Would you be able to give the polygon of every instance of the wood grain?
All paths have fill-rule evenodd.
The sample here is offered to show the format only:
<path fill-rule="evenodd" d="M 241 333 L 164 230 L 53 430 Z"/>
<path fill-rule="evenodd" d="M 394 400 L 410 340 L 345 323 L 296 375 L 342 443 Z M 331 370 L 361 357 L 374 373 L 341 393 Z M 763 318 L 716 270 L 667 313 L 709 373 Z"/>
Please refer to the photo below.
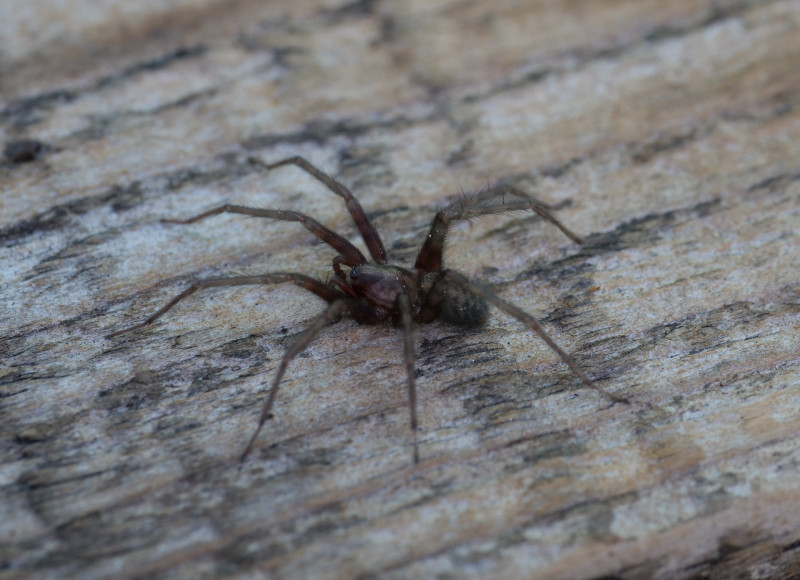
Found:
<path fill-rule="evenodd" d="M 800 576 L 800 378 L 800 237 L 800 5 L 793 1 L 719 0 L 552 2 L 200 0 L 137 3 L 39 0 L 0 7 L 0 240 L 0 331 L 0 578 L 50 577 L 483 578 L 792 578 Z M 108 340 L 104 335 L 142 320 L 199 277 L 290 270 L 325 278 L 333 253 L 297 225 L 228 215 L 187 226 L 160 223 L 229 203 L 304 211 L 363 246 L 341 200 L 293 167 L 265 172 L 247 159 L 270 161 L 303 154 L 351 187 L 382 233 L 392 260 L 410 266 L 437 208 L 487 184 L 507 180 L 555 207 L 558 217 L 587 240 L 579 247 L 533 216 L 518 214 L 457 225 L 449 239 L 447 264 L 530 312 L 602 387 L 632 401 L 615 406 L 589 390 L 523 325 L 495 311 L 486 327 L 468 332 L 435 323 L 417 330 L 421 464 L 412 465 L 401 335 L 396 329 L 337 322 L 291 364 L 270 420 L 248 462 L 237 465 L 283 351 L 323 308 L 320 300 L 288 286 L 207 290 L 181 304 L 150 328 Z"/>

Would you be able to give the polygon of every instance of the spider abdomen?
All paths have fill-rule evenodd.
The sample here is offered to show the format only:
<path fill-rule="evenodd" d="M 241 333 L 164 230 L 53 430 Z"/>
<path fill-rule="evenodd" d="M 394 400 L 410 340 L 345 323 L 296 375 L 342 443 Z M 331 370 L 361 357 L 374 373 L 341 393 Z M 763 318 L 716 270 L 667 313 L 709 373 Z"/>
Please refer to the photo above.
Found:
<path fill-rule="evenodd" d="M 421 317 L 424 322 L 429 322 L 436 319 L 455 325 L 465 327 L 476 327 L 484 324 L 488 316 L 488 304 L 481 298 L 444 278 L 440 272 L 425 273 L 422 278 L 421 292 L 425 297 L 425 303 Z"/>
<path fill-rule="evenodd" d="M 462 288 L 443 279 L 443 298 L 439 308 L 438 319 L 451 324 L 466 327 L 475 327 L 483 325 L 486 321 L 488 314 L 488 305 L 484 300 Z"/>

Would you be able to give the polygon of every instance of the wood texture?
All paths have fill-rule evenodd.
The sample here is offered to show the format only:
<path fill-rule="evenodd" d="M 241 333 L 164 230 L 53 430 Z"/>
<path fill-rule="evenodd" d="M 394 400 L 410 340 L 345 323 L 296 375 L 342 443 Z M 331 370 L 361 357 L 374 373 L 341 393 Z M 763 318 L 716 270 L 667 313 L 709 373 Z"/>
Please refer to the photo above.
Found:
<path fill-rule="evenodd" d="M 794 1 L 717 0 L 554 2 L 243 0 L 4 2 L 0 6 L 0 213 L 2 320 L 0 350 L 0 577 L 535 578 L 792 578 L 800 576 L 800 383 L 798 378 L 800 314 L 800 4 Z M 533 216 L 520 214 L 457 225 L 449 239 L 448 264 L 537 316 L 552 335 L 601 386 L 632 401 L 614 406 L 583 384 L 523 325 L 494 311 L 487 327 L 466 332 L 434 323 L 417 332 L 421 464 L 412 465 L 401 335 L 395 328 L 336 323 L 291 364 L 270 420 L 245 466 L 237 464 L 283 351 L 322 308 L 321 300 L 290 286 L 205 290 L 147 329 L 109 340 L 104 335 L 142 320 L 199 277 L 290 270 L 325 278 L 333 253 L 298 225 L 223 215 L 189 226 L 161 224 L 163 217 L 186 217 L 226 202 L 304 211 L 361 244 L 340 199 L 294 168 L 258 170 L 247 157 L 271 161 L 302 154 L 350 185 L 382 233 L 392 260 L 410 266 L 437 207 L 488 184 L 505 179 L 557 208 L 557 216 L 588 241 L 579 247 Z"/>

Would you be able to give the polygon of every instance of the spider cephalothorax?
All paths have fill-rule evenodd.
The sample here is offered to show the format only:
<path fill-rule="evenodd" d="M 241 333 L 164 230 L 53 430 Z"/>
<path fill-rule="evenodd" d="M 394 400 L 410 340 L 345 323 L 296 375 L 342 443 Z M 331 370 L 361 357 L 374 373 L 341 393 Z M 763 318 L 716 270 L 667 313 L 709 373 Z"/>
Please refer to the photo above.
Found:
<path fill-rule="evenodd" d="M 325 283 L 299 273 L 277 272 L 262 275 L 214 278 L 197 281 L 142 323 L 107 335 L 111 337 L 147 326 L 183 299 L 201 288 L 291 282 L 317 295 L 328 303 L 327 308 L 299 337 L 284 354 L 261 413 L 258 425 L 241 457 L 242 462 L 251 451 L 266 420 L 271 417 L 271 410 L 280 382 L 289 362 L 305 347 L 324 326 L 347 313 L 360 323 L 371 324 L 390 321 L 404 330 L 404 336 L 414 463 L 418 462 L 416 398 L 415 394 L 413 330 L 415 323 L 428 323 L 436 319 L 463 326 L 477 326 L 486 320 L 489 303 L 524 323 L 541 337 L 586 384 L 616 402 L 627 401 L 600 388 L 584 374 L 571 358 L 547 335 L 531 315 L 498 297 L 490 291 L 469 281 L 463 275 L 443 267 L 443 252 L 446 235 L 451 221 L 529 209 L 556 226 L 575 242 L 581 243 L 580 239 L 551 215 L 545 207 L 514 187 L 503 184 L 489 188 L 476 195 L 437 213 L 412 269 L 389 265 L 382 241 L 357 200 L 348 189 L 301 157 L 293 157 L 268 165 L 252 158 L 251 163 L 271 169 L 291 163 L 306 171 L 343 199 L 360 232 L 374 263 L 370 263 L 360 250 L 346 239 L 305 214 L 287 210 L 261 209 L 227 204 L 185 220 L 163 220 L 168 223 L 188 224 L 219 213 L 235 213 L 287 221 L 297 221 L 338 252 L 332 261 L 333 277 Z"/>

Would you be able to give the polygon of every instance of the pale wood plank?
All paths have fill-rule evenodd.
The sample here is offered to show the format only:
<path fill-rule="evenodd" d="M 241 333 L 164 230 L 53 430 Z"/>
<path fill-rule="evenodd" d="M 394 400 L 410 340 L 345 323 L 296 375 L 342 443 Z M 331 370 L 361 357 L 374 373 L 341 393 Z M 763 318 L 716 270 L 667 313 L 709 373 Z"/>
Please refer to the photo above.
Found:
<path fill-rule="evenodd" d="M 0 577 L 261 576 L 280 578 L 564 578 L 792 577 L 800 573 L 798 334 L 800 175 L 800 9 L 796 2 L 402 2 L 177 2 L 166 12 L 161 2 L 40 2 L 5 8 L 0 45 L 0 139 L 8 152 L 0 166 L 0 218 L 3 340 L 0 344 L 0 423 L 3 427 L 0 505 Z M 186 216 L 228 202 L 305 211 L 357 241 L 356 232 L 339 200 L 292 167 L 265 174 L 246 162 L 251 154 L 270 162 L 295 153 L 306 156 L 351 186 L 380 229 L 393 260 L 410 265 L 437 208 L 464 191 L 507 179 L 557 207 L 557 216 L 588 239 L 580 248 L 533 217 L 517 215 L 457 226 L 450 240 L 449 264 L 539 317 L 548 331 L 602 387 L 631 399 L 631 406 L 612 405 L 583 385 L 534 335 L 496 312 L 485 329 L 466 332 L 435 324 L 418 330 L 421 465 L 411 465 L 401 334 L 391 327 L 331 326 L 289 369 L 271 422 L 241 472 L 235 462 L 255 424 L 263 396 L 285 348 L 322 308 L 321 301 L 288 287 L 205 291 L 137 334 L 106 341 L 104 334 L 142 320 L 198 277 L 291 269 L 324 277 L 332 253 L 299 227 L 229 216 L 190 226 L 161 225 L 161 218 Z"/>

